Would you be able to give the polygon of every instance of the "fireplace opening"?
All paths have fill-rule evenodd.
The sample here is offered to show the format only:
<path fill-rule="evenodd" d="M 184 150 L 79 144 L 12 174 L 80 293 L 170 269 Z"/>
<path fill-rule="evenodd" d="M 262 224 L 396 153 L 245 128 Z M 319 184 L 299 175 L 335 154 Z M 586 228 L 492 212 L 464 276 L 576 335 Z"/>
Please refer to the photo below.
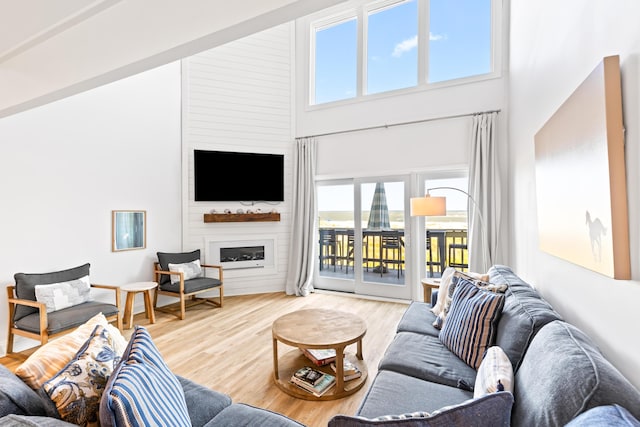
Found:
<path fill-rule="evenodd" d="M 264 246 L 247 246 L 245 247 L 238 247 L 220 248 L 220 261 L 226 263 L 240 262 L 244 261 L 261 260 L 265 260 L 265 250 Z"/>

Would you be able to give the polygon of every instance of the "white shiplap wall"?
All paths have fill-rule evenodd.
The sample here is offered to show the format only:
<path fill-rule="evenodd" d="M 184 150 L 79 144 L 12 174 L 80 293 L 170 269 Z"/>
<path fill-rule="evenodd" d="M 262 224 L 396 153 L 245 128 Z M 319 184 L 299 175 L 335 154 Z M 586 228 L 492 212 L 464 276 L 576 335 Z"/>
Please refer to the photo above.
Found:
<path fill-rule="evenodd" d="M 230 295 L 283 291 L 285 286 L 291 218 L 293 138 L 293 23 L 282 25 L 193 56 L 183 60 L 183 150 L 183 250 L 202 249 L 203 259 L 206 252 L 205 243 L 208 239 L 223 240 L 251 239 L 263 236 L 274 236 L 276 240 L 276 272 L 262 272 L 258 269 L 242 270 L 225 270 L 225 294 Z M 193 175 L 193 149 L 202 149 L 285 154 L 285 202 L 276 204 L 257 204 L 251 207 L 235 202 L 194 202 Z M 275 208 L 281 215 L 281 222 L 233 223 L 203 223 L 203 215 L 213 209 L 220 212 L 227 208 L 235 212 L 239 208 L 260 209 L 267 212 Z M 234 173 L 243 173 L 239 170 L 229 172 L 229 178 L 232 183 Z"/>

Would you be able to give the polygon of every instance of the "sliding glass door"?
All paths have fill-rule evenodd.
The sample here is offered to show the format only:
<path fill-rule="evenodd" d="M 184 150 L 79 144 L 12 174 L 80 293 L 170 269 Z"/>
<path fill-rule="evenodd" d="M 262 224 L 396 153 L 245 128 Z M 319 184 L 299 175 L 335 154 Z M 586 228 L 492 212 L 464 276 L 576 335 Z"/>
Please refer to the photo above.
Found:
<path fill-rule="evenodd" d="M 369 178 L 323 182 L 317 185 L 318 203 L 318 260 L 315 284 L 317 288 L 334 290 L 366 295 L 405 299 L 410 299 L 412 295 L 408 246 L 410 232 L 407 209 L 409 176 Z"/>

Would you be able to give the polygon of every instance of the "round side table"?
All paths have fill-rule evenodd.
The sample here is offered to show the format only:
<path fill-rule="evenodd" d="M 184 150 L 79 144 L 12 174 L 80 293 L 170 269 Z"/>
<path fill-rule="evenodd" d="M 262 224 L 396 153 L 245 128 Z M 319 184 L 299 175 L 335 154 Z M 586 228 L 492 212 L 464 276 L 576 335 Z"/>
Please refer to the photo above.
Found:
<path fill-rule="evenodd" d="M 133 306 L 136 293 L 144 293 L 145 314 L 151 324 L 155 323 L 155 316 L 151 298 L 151 290 L 156 289 L 158 283 L 154 282 L 137 282 L 120 286 L 120 290 L 127 292 L 123 321 L 125 329 L 130 329 L 133 325 Z"/>

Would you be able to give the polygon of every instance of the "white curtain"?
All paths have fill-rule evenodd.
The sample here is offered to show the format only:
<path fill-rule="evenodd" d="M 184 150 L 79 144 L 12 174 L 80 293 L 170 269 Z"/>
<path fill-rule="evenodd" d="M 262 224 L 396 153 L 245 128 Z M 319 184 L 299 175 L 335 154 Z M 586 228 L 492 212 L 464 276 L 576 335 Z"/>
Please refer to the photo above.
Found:
<path fill-rule="evenodd" d="M 314 267 L 315 233 L 314 222 L 315 218 L 316 202 L 314 178 L 315 179 L 317 142 L 315 138 L 300 138 L 296 140 L 293 170 L 292 230 L 289 245 L 289 265 L 286 282 L 286 293 L 290 295 L 307 296 L 313 289 L 311 282 Z"/>
<path fill-rule="evenodd" d="M 495 260 L 499 238 L 499 232 L 501 217 L 501 201 L 498 158 L 496 142 L 497 112 L 474 114 L 471 143 L 471 155 L 469 173 L 469 193 L 476 202 L 477 206 L 470 204 L 469 219 L 469 267 L 471 271 L 486 272 Z M 481 232 L 484 227 L 485 233 Z"/>

